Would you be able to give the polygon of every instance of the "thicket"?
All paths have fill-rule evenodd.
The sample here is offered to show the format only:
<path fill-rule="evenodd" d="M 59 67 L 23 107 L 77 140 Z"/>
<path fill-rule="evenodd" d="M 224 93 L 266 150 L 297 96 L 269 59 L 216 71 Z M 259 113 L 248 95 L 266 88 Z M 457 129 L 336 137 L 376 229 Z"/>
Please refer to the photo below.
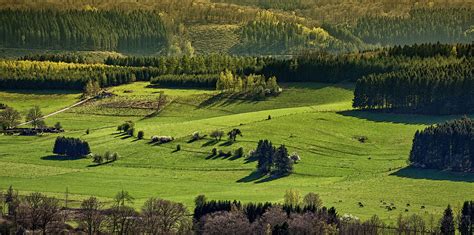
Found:
<path fill-rule="evenodd" d="M 364 109 L 389 109 L 401 111 L 426 113 L 435 114 L 449 114 L 458 113 L 465 114 L 474 112 L 474 67 L 472 59 L 462 59 L 458 62 L 440 66 L 428 64 L 423 65 L 419 67 L 409 68 L 393 72 L 369 75 L 357 81 L 354 93 L 354 98 L 353 107 Z"/>
<path fill-rule="evenodd" d="M 167 45 L 168 37 L 166 27 L 160 16 L 159 12 L 138 10 L 129 12 L 114 10 L 105 11 L 99 10 L 71 10 L 67 11 L 51 10 L 20 10 L 2 9 L 0 13 L 0 43 L 3 47 L 49 49 L 89 50 L 130 51 L 158 51 Z"/>
<path fill-rule="evenodd" d="M 78 138 L 66 137 L 57 137 L 53 148 L 53 153 L 60 155 L 64 155 L 72 157 L 79 157 L 84 156 L 90 153 L 90 148 L 88 143 Z"/>
<path fill-rule="evenodd" d="M 414 138 L 412 149 L 410 155 L 410 161 L 413 166 L 423 168 L 455 171 L 462 172 L 474 172 L 474 121 L 466 117 L 464 118 L 429 127 L 422 131 L 417 131 Z"/>

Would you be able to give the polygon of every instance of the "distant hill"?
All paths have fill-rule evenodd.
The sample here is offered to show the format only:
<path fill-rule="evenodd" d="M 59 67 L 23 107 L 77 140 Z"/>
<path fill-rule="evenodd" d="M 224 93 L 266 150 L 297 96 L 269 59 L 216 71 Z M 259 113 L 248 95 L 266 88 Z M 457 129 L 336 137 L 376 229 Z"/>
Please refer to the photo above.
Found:
<path fill-rule="evenodd" d="M 0 24 L 0 47 L 9 54 L 8 47 L 13 49 L 114 51 L 127 54 L 139 54 L 184 55 L 218 53 L 246 55 L 294 55 L 307 50 L 315 51 L 342 52 L 361 51 L 384 46 L 442 42 L 443 43 L 469 43 L 474 41 L 474 11 L 470 0 L 394 1 L 385 0 L 379 1 L 362 0 L 358 1 L 340 0 L 329 1 L 301 0 L 164 0 L 157 1 L 145 0 L 43 0 L 32 1 L 22 0 L 0 0 L 1 17 L 5 17 Z M 21 11 L 25 9 L 33 9 L 33 11 Z"/>

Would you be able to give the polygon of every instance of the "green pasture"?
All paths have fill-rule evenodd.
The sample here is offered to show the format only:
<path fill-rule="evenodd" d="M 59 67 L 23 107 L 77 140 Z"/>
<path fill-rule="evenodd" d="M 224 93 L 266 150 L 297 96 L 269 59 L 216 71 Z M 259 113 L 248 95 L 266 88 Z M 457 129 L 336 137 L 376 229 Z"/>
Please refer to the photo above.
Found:
<path fill-rule="evenodd" d="M 313 192 L 320 194 L 326 206 L 335 206 L 340 214 L 352 214 L 365 219 L 375 214 L 387 221 L 394 222 L 400 213 L 409 214 L 418 213 L 428 218 L 433 213 L 438 217 L 449 203 L 455 207 L 464 201 L 474 199 L 474 175 L 414 169 L 407 167 L 407 161 L 414 133 L 428 125 L 457 117 L 454 116 L 428 116 L 362 112 L 351 109 L 353 84 L 284 84 L 285 90 L 280 96 L 261 101 L 251 101 L 233 97 L 223 96 L 211 90 L 173 89 L 150 87 L 144 81 L 109 89 L 118 95 L 109 99 L 92 102 L 46 119 L 47 125 L 60 121 L 66 130 L 65 136 L 79 137 L 88 141 L 93 152 L 103 153 L 107 151 L 119 152 L 121 158 L 114 163 L 96 166 L 87 158 L 73 159 L 54 156 L 51 151 L 55 139 L 58 135 L 47 134 L 35 137 L 15 136 L 0 136 L 0 190 L 12 185 L 22 193 L 40 191 L 62 198 L 67 187 L 71 198 L 77 201 L 91 194 L 109 202 L 118 190 L 127 190 L 136 198 L 135 205 L 138 209 L 147 198 L 154 196 L 182 202 L 192 209 L 194 197 L 201 193 L 212 199 L 281 202 L 286 189 L 298 189 L 302 194 Z M 260 177 L 254 173 L 256 162 L 246 158 L 226 158 L 209 156 L 213 148 L 227 152 L 243 147 L 246 153 L 255 148 L 259 139 L 269 139 L 276 145 L 285 144 L 290 152 L 297 152 L 303 160 L 295 166 L 294 174 L 278 179 Z M 57 94 L 26 91 L 1 91 L 0 101 L 23 111 L 33 105 L 39 104 L 45 113 L 52 112 L 77 101 L 79 94 L 64 92 Z M 234 143 L 228 143 L 226 139 L 216 141 L 209 137 L 190 143 L 191 133 L 198 131 L 204 136 L 215 130 L 229 131 L 234 128 L 242 129 L 243 135 Z M 115 108 L 107 103 L 149 102 L 157 99 L 160 91 L 167 95 L 169 101 L 165 109 L 157 113 L 151 108 L 122 107 Z M 128 119 L 134 121 L 136 130 L 145 130 L 145 140 L 140 140 L 116 132 L 117 126 Z M 150 144 L 149 140 L 153 135 L 172 136 L 176 139 L 171 143 L 160 145 Z M 397 210 L 387 211 L 384 206 L 392 202 Z M 357 139 L 362 136 L 368 137 L 364 144 Z M 181 151 L 174 151 L 179 143 Z M 359 208 L 359 201 L 365 206 Z M 88 128 L 91 134 L 84 133 Z"/>

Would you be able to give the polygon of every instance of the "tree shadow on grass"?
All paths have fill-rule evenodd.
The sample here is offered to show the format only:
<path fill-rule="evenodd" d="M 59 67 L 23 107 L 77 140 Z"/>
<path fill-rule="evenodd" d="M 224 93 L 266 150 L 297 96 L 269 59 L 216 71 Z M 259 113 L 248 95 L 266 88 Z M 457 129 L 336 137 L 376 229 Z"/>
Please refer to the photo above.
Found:
<path fill-rule="evenodd" d="M 242 94 L 234 94 L 230 95 L 225 93 L 221 93 L 214 95 L 205 100 L 198 105 L 198 108 L 217 107 L 228 106 L 233 104 L 252 103 L 256 103 L 261 100 L 254 99 L 250 97 L 245 97 L 244 98 Z"/>
<path fill-rule="evenodd" d="M 280 176 L 270 175 L 264 174 L 258 171 L 253 171 L 252 173 L 247 176 L 240 179 L 235 182 L 240 183 L 248 183 L 253 182 L 257 184 L 262 183 L 268 182 L 282 178 L 287 176 Z"/>
<path fill-rule="evenodd" d="M 106 162 L 98 164 L 97 163 L 88 165 L 87 167 L 91 168 L 93 167 L 97 167 L 110 164 L 114 162 L 115 161 L 110 161 Z"/>
<path fill-rule="evenodd" d="M 87 157 L 81 156 L 74 157 L 70 156 L 52 155 L 47 156 L 41 157 L 42 160 L 62 161 L 69 161 L 85 159 Z"/>
<path fill-rule="evenodd" d="M 210 139 L 210 140 L 203 144 L 201 147 L 204 147 L 213 146 L 219 142 L 219 140 L 214 139 Z"/>
<path fill-rule="evenodd" d="M 392 113 L 385 110 L 371 110 L 373 111 L 365 110 L 352 110 L 348 111 L 342 111 L 337 113 L 344 116 L 354 117 L 371 121 L 380 122 L 386 122 L 402 124 L 415 124 L 430 125 L 447 121 L 461 117 L 463 115 L 450 115 L 438 116 L 430 115 L 412 114 Z"/>
<path fill-rule="evenodd" d="M 230 146 L 234 144 L 236 142 L 229 140 L 219 145 L 220 146 Z"/>
<path fill-rule="evenodd" d="M 442 171 L 430 169 L 424 169 L 411 167 L 407 167 L 390 174 L 391 175 L 400 177 L 404 178 L 419 179 L 438 180 L 460 182 L 465 182 L 474 183 L 474 173 L 466 173 L 454 172 Z"/>

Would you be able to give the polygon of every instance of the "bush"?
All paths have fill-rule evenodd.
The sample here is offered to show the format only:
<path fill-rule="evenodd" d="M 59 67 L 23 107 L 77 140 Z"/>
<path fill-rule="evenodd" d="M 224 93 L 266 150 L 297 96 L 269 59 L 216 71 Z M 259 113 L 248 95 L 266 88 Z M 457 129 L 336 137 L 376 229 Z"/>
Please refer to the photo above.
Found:
<path fill-rule="evenodd" d="M 90 133 L 90 129 L 87 129 L 85 133 L 87 134 L 85 135 L 89 135 Z"/>
<path fill-rule="evenodd" d="M 161 143 L 166 143 L 170 142 L 174 140 L 174 138 L 170 136 L 153 136 L 151 140 L 152 143 L 158 143 L 163 144 Z"/>
<path fill-rule="evenodd" d="M 118 125 L 117 131 L 122 131 L 128 133 L 129 129 L 135 128 L 134 127 L 134 123 L 131 121 L 127 121 L 125 122 L 119 126 Z"/>
<path fill-rule="evenodd" d="M 60 130 L 63 128 L 60 122 L 57 122 L 54 126 L 55 129 Z"/>
<path fill-rule="evenodd" d="M 224 135 L 224 131 L 218 130 L 214 130 L 216 131 L 211 132 L 210 137 L 215 138 L 215 139 L 220 141 L 221 139 Z"/>
<path fill-rule="evenodd" d="M 236 151 L 235 149 L 234 156 L 234 157 L 239 158 L 244 156 L 244 149 L 242 147 L 238 148 Z"/>
<path fill-rule="evenodd" d="M 137 135 L 138 140 L 139 139 L 143 139 L 144 137 L 144 131 L 139 131 Z"/>
<path fill-rule="evenodd" d="M 178 144 L 176 147 L 176 151 L 180 151 L 181 150 L 181 146 Z"/>
<path fill-rule="evenodd" d="M 217 149 L 215 148 L 213 148 L 211 152 L 212 157 L 213 156 L 216 156 L 217 154 Z"/>
<path fill-rule="evenodd" d="M 133 128 L 131 128 L 127 130 L 127 135 L 132 136 L 134 136 L 135 129 Z"/>

